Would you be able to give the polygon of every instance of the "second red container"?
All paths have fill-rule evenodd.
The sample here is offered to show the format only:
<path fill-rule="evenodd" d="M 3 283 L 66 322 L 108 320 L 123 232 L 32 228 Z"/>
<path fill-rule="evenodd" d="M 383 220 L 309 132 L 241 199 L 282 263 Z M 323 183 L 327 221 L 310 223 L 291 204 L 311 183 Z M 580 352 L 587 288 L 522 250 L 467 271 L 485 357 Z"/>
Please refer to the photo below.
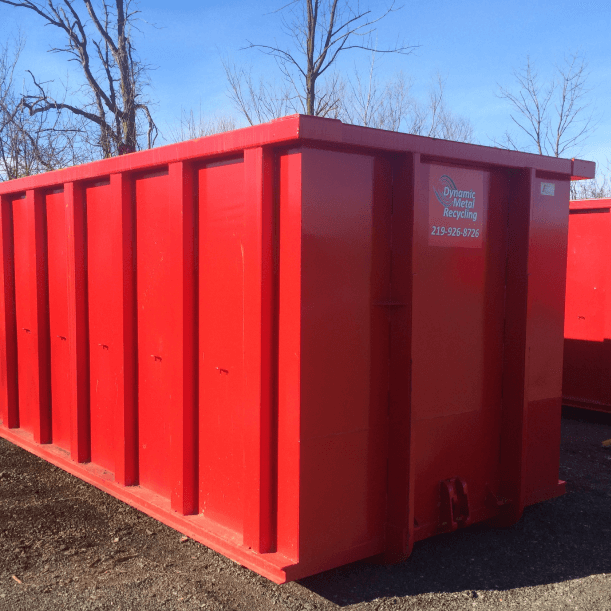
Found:
<path fill-rule="evenodd" d="M 563 403 L 568 406 L 584 408 L 611 413 L 611 203 L 611 199 L 572 201 L 570 205 L 566 301 L 563 386 Z"/>

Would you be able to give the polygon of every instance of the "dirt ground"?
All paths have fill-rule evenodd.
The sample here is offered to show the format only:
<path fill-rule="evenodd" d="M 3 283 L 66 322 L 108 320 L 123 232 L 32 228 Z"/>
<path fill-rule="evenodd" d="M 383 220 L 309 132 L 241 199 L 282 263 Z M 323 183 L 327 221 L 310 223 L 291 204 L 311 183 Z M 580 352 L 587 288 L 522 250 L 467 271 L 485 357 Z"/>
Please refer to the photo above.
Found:
<path fill-rule="evenodd" d="M 361 562 L 279 587 L 192 540 L 180 541 L 182 535 L 0 438 L 0 611 L 94 610 L 277 610 L 413 610 L 514 609 L 611 611 L 611 447 L 603 447 L 601 442 L 611 438 L 611 419 L 572 411 L 564 416 L 560 477 L 568 481 L 567 495 L 526 509 L 523 519 L 511 529 L 497 530 L 478 525 L 454 534 L 438 536 L 416 544 L 412 557 L 401 565 L 387 567 Z"/>

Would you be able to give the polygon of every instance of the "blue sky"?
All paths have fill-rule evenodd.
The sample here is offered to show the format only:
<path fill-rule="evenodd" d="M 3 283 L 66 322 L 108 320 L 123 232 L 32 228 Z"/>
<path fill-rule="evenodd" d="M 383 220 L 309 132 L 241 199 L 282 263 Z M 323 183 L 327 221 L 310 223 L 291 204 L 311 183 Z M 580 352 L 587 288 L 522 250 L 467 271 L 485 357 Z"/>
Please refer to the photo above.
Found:
<path fill-rule="evenodd" d="M 512 86 L 512 69 L 521 66 L 527 54 L 535 61 L 542 75 L 550 74 L 555 64 L 561 62 L 567 53 L 578 51 L 586 56 L 590 74 L 591 100 L 599 121 L 595 131 L 583 147 L 572 154 L 605 165 L 611 157 L 611 46 L 609 39 L 611 20 L 611 3 L 584 0 L 580 3 L 557 0 L 516 0 L 509 2 L 430 0 L 424 3 L 405 0 L 403 9 L 381 22 L 377 34 L 380 45 L 401 38 L 420 47 L 410 56 L 384 56 L 379 74 L 382 79 L 401 69 L 413 79 L 415 97 L 423 97 L 432 78 L 438 71 L 445 77 L 448 108 L 469 118 L 474 125 L 476 142 L 488 144 L 510 127 L 508 104 L 495 95 L 499 85 Z M 283 4 L 277 0 L 216 2 L 185 0 L 140 0 L 142 24 L 136 43 L 140 57 L 152 65 L 150 98 L 154 101 L 155 117 L 163 134 L 179 119 L 181 109 L 201 108 L 204 115 L 236 114 L 226 94 L 226 84 L 220 58 L 224 55 L 237 62 L 252 65 L 254 71 L 273 76 L 275 68 L 268 58 L 252 50 L 241 50 L 247 39 L 256 42 L 282 41 L 278 15 L 271 13 Z M 52 31 L 30 12 L 0 5 L 0 39 L 5 40 L 20 26 L 27 39 L 27 46 L 21 62 L 21 69 L 31 68 L 41 79 L 65 78 L 68 69 L 63 55 L 46 53 Z M 351 70 L 353 62 L 368 62 L 367 53 L 357 51 L 345 56 L 343 67 Z M 375 0 L 367 5 L 375 11 L 382 11 L 387 3 Z"/>

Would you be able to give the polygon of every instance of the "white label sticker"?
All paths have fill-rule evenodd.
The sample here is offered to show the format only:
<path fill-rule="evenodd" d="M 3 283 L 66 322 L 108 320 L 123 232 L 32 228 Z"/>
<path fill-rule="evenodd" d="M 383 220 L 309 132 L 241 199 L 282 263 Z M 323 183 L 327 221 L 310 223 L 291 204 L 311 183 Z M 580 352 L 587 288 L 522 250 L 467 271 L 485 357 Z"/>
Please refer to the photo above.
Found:
<path fill-rule="evenodd" d="M 484 243 L 484 216 L 487 205 L 487 195 L 484 191 L 484 172 L 477 170 L 431 165 L 430 170 L 429 207 L 429 237 L 428 244 L 432 246 L 454 246 L 472 248 L 482 248 Z"/>
<path fill-rule="evenodd" d="M 551 183 L 543 182 L 541 184 L 541 194 L 543 195 L 550 196 L 554 196 L 555 194 L 555 183 Z"/>

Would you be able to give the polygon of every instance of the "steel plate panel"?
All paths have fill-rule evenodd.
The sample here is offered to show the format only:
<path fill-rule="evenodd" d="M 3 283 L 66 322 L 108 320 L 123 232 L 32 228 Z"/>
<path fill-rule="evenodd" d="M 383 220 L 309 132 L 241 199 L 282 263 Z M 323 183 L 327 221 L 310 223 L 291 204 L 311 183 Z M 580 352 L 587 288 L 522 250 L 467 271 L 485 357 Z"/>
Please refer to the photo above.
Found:
<path fill-rule="evenodd" d="M 202 514 L 241 535 L 243 528 L 244 500 L 242 487 L 244 467 L 242 418 L 244 406 L 243 397 L 245 380 L 244 345 L 244 260 L 243 233 L 249 229 L 244 226 L 244 165 L 241 159 L 210 165 L 199 170 L 199 367 L 200 476 L 199 503 Z"/>
<path fill-rule="evenodd" d="M 491 190 L 490 173 L 472 169 L 458 169 L 421 164 L 419 181 L 429 189 L 422 189 L 415 202 L 414 223 L 415 242 L 414 247 L 412 364 L 412 455 L 415 462 L 415 518 L 421 526 L 439 521 L 439 487 L 442 480 L 460 477 L 468 484 L 471 509 L 485 507 L 486 487 L 497 492 L 499 483 L 500 423 L 502 407 L 502 376 L 505 267 L 506 197 L 501 180 L 494 180 L 495 190 Z M 440 175 L 456 176 L 456 185 L 478 190 L 475 195 L 478 211 L 487 221 L 478 237 L 437 236 L 431 242 L 430 206 L 441 207 L 432 191 Z"/>
<path fill-rule="evenodd" d="M 166 171 L 155 175 L 138 178 L 135 182 L 136 214 L 138 359 L 138 409 L 139 483 L 165 497 L 170 497 L 171 485 L 168 456 L 170 449 L 170 424 L 167 412 L 172 392 L 168 368 L 173 338 L 169 335 L 174 294 L 167 290 L 170 280 L 171 254 L 168 250 L 168 219 L 171 212 L 169 181 Z"/>
<path fill-rule="evenodd" d="M 15 245 L 15 281 L 18 352 L 18 382 L 19 392 L 20 426 L 34 435 L 35 442 L 51 442 L 50 420 L 49 355 L 49 328 L 47 272 L 46 259 L 46 216 L 43 203 L 34 191 L 28 191 L 25 197 L 13 200 L 13 210 Z"/>
<path fill-rule="evenodd" d="M 122 317 L 120 293 L 122 281 L 110 263 L 113 254 L 111 250 L 113 225 L 110 209 L 111 187 L 107 180 L 100 184 L 87 186 L 85 193 L 87 220 L 88 296 L 90 385 L 91 461 L 110 471 L 114 471 L 114 416 L 118 399 L 117 377 L 122 368 L 122 339 L 118 322 Z"/>
<path fill-rule="evenodd" d="M 45 205 L 47 217 L 47 227 L 50 331 L 51 361 L 52 438 L 54 444 L 66 450 L 70 450 L 70 420 L 71 412 L 70 366 L 69 310 L 68 301 L 67 220 L 63 192 L 45 194 Z"/>

